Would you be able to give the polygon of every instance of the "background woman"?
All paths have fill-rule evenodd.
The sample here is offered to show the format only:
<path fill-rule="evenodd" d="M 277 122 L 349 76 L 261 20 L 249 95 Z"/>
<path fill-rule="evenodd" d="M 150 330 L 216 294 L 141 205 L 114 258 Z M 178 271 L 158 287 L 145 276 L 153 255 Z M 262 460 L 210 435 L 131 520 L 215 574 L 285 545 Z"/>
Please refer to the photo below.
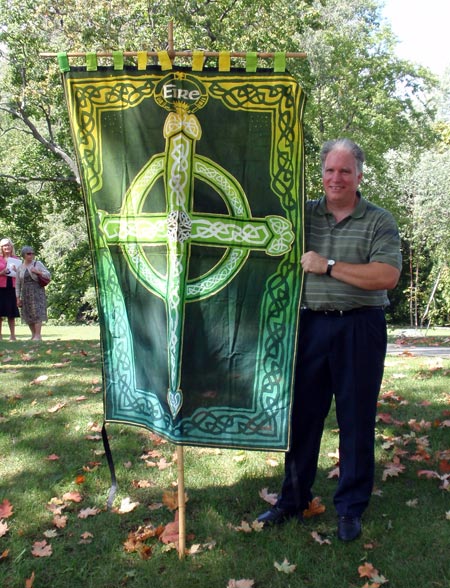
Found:
<path fill-rule="evenodd" d="M 3 317 L 7 317 L 10 333 L 10 341 L 16 341 L 15 330 L 15 318 L 19 317 L 19 311 L 17 306 L 15 289 L 16 281 L 16 272 L 22 261 L 15 255 L 14 246 L 11 240 L 7 238 L 0 239 L 0 340 L 2 337 L 2 331 Z"/>
<path fill-rule="evenodd" d="M 39 275 L 50 278 L 50 273 L 42 262 L 35 260 L 35 256 L 34 249 L 29 246 L 24 246 L 21 251 L 23 259 L 23 263 L 19 268 L 17 274 L 16 286 L 17 304 L 21 311 L 22 320 L 28 324 L 32 335 L 31 339 L 37 341 L 41 340 L 41 332 L 42 322 L 47 320 L 47 306 L 45 288 L 39 285 L 38 280 Z"/>

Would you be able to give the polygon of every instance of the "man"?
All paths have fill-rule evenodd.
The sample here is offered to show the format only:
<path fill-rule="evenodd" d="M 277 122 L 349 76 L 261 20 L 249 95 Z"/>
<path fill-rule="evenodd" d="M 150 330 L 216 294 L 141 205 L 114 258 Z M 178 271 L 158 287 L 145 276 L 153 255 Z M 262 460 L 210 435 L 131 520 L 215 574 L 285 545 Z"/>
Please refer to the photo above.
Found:
<path fill-rule="evenodd" d="M 361 534 L 361 517 L 369 502 L 374 480 L 374 449 L 376 406 L 383 374 L 387 338 L 384 308 L 388 305 L 387 290 L 396 287 L 401 269 L 400 241 L 397 227 L 391 213 L 364 200 L 358 190 L 362 175 L 364 154 L 360 147 L 346 138 L 326 142 L 321 151 L 323 187 L 326 195 L 318 200 L 307 202 L 305 219 L 306 249 L 301 261 L 305 273 L 292 418 L 291 446 L 285 457 L 285 476 L 281 493 L 275 506 L 257 519 L 265 524 L 277 524 L 293 517 L 302 518 L 302 514 L 312 499 L 312 486 L 315 478 L 324 423 L 334 394 L 339 431 L 340 474 L 334 502 L 338 517 L 338 538 L 349 542 Z"/>

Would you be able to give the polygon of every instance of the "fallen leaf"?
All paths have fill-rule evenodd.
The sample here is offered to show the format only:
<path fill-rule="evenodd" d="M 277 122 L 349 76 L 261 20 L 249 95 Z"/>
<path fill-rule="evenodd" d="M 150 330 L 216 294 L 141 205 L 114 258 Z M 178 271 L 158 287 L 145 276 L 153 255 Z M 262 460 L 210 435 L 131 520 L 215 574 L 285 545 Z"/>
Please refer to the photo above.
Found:
<path fill-rule="evenodd" d="M 376 588 L 388 582 L 388 581 L 384 576 L 377 573 L 372 576 L 371 581 L 374 583 L 370 585 L 372 588 Z"/>
<path fill-rule="evenodd" d="M 0 505 L 0 519 L 2 519 L 9 518 L 13 513 L 13 507 L 9 501 L 8 499 L 4 499 L 2 503 Z"/>
<path fill-rule="evenodd" d="M 241 531 L 245 533 L 251 533 L 252 531 L 252 529 L 249 523 L 248 522 L 243 520 L 239 526 L 233 528 L 237 531 Z"/>
<path fill-rule="evenodd" d="M 163 457 L 162 457 L 157 464 L 158 469 L 161 471 L 162 471 L 173 465 L 173 462 L 167 462 L 167 460 Z"/>
<path fill-rule="evenodd" d="M 393 422 L 393 416 L 388 413 L 378 413 L 376 419 L 376 420 L 384 423 L 389 424 Z"/>
<path fill-rule="evenodd" d="M 54 516 L 52 523 L 58 528 L 65 528 L 67 523 L 68 517 L 66 516 L 62 516 L 58 514 Z"/>
<path fill-rule="evenodd" d="M 48 557 L 52 555 L 52 548 L 50 544 L 48 544 L 46 540 L 34 543 L 33 546 L 32 552 L 31 552 L 34 557 Z"/>
<path fill-rule="evenodd" d="M 136 488 L 147 488 L 154 487 L 155 485 L 155 483 L 148 480 L 133 480 L 132 482 L 132 486 Z"/>
<path fill-rule="evenodd" d="M 33 585 L 35 577 L 35 572 L 33 571 L 30 577 L 31 578 L 26 579 L 25 584 L 25 588 L 33 588 Z"/>
<path fill-rule="evenodd" d="M 149 437 L 153 444 L 155 445 L 159 445 L 168 443 L 168 441 L 162 438 L 156 434 L 152 432 L 149 432 Z"/>
<path fill-rule="evenodd" d="M 11 550 L 7 549 L 0 553 L 0 561 L 6 559 L 8 557 L 9 553 L 9 551 Z"/>
<path fill-rule="evenodd" d="M 43 535 L 48 539 L 54 538 L 58 536 L 57 532 L 55 529 L 51 529 L 44 532 Z"/>
<path fill-rule="evenodd" d="M 75 482 L 77 485 L 81 485 L 81 484 L 85 483 L 85 476 L 83 475 L 78 475 L 75 480 Z"/>
<path fill-rule="evenodd" d="M 251 525 L 252 529 L 256 532 L 260 532 L 262 531 L 264 527 L 264 523 L 263 522 L 259 522 L 256 518 L 252 523 Z"/>
<path fill-rule="evenodd" d="M 339 478 L 340 472 L 340 467 L 338 466 L 336 467 L 335 467 L 329 472 L 327 477 L 328 479 Z"/>
<path fill-rule="evenodd" d="M 386 451 L 390 450 L 395 445 L 393 440 L 387 440 L 382 444 L 382 448 Z"/>
<path fill-rule="evenodd" d="M 339 462 L 340 456 L 338 447 L 334 452 L 330 452 L 326 455 L 329 457 L 336 460 L 336 462 Z"/>
<path fill-rule="evenodd" d="M 42 375 L 40 376 L 39 376 L 33 380 L 32 380 L 31 384 L 39 384 L 49 379 L 47 375 Z"/>
<path fill-rule="evenodd" d="M 4 536 L 8 532 L 9 528 L 7 523 L 4 521 L 0 519 L 0 537 Z"/>
<path fill-rule="evenodd" d="M 136 508 L 138 507 L 140 503 L 138 502 L 132 502 L 130 498 L 126 497 L 126 498 L 122 499 L 121 504 L 117 512 L 120 514 L 123 514 L 131 512 Z"/>
<path fill-rule="evenodd" d="M 144 560 L 148 560 L 151 556 L 153 550 L 152 546 L 148 545 L 142 545 L 138 552 L 140 557 Z"/>
<path fill-rule="evenodd" d="M 88 507 L 89 508 L 83 509 L 78 513 L 78 518 L 83 519 L 87 518 L 90 516 L 95 516 L 101 512 L 100 510 L 101 509 Z"/>
<path fill-rule="evenodd" d="M 276 503 L 278 498 L 278 494 L 276 493 L 269 493 L 267 488 L 263 488 L 263 489 L 259 491 L 259 496 L 264 500 L 270 504 L 273 505 L 277 504 Z"/>
<path fill-rule="evenodd" d="M 88 430 L 99 433 L 101 433 L 102 429 L 102 426 L 97 422 L 90 422 L 88 425 Z"/>
<path fill-rule="evenodd" d="M 311 517 L 319 515 L 326 511 L 326 507 L 322 504 L 321 503 L 321 499 L 320 497 L 316 497 L 308 504 L 308 508 L 303 511 L 303 516 L 306 518 L 311 518 Z"/>
<path fill-rule="evenodd" d="M 421 431 L 430 429 L 432 425 L 431 422 L 422 420 L 419 422 L 416 421 L 416 419 L 410 419 L 408 422 L 409 427 L 414 431 L 417 432 L 421 432 Z"/>
<path fill-rule="evenodd" d="M 79 491 L 71 491 L 66 493 L 63 496 L 63 500 L 69 501 L 73 502 L 78 503 L 82 501 L 82 497 Z"/>
<path fill-rule="evenodd" d="M 50 503 L 48 504 L 47 505 L 47 509 L 55 515 L 60 515 L 62 512 L 66 507 L 66 505 L 59 505 Z"/>
<path fill-rule="evenodd" d="M 386 466 L 382 476 L 382 480 L 385 481 L 389 477 L 397 476 L 405 470 L 405 466 L 400 463 L 400 459 L 398 457 L 394 457 L 393 461 L 386 464 Z"/>
<path fill-rule="evenodd" d="M 252 588 L 254 585 L 254 580 L 250 579 L 239 579 L 241 580 L 230 579 L 227 585 L 227 588 Z"/>
<path fill-rule="evenodd" d="M 424 476 L 428 479 L 435 478 L 439 478 L 441 477 L 438 472 L 430 470 L 419 470 L 416 474 L 420 477 Z"/>
<path fill-rule="evenodd" d="M 406 505 L 409 507 L 417 507 L 418 505 L 418 500 L 417 498 L 406 501 Z"/>
<path fill-rule="evenodd" d="M 79 544 L 90 544 L 92 541 L 93 537 L 94 537 L 92 533 L 86 532 L 85 532 L 81 534 Z"/>
<path fill-rule="evenodd" d="M 211 550 L 216 546 L 216 542 L 215 541 L 211 541 L 203 544 L 195 544 L 190 547 L 190 549 L 186 550 L 186 554 L 189 555 L 195 555 L 203 552 L 207 550 Z"/>
<path fill-rule="evenodd" d="M 168 523 L 165 527 L 159 538 L 162 542 L 166 544 L 173 543 L 177 545 L 179 540 L 179 514 L 178 509 L 175 513 L 175 517 L 173 522 Z"/>
<path fill-rule="evenodd" d="M 145 460 L 149 459 L 150 458 L 160 458 L 161 456 L 161 452 L 157 450 L 149 450 L 149 451 L 142 455 L 141 455 L 140 459 Z"/>
<path fill-rule="evenodd" d="M 162 501 L 167 508 L 172 511 L 177 509 L 178 507 L 178 491 L 167 491 L 163 493 Z M 188 502 L 189 498 L 186 492 L 184 496 L 185 502 Z"/>
<path fill-rule="evenodd" d="M 82 467 L 82 470 L 89 473 L 94 471 L 99 468 L 102 464 L 99 462 L 89 462 L 88 464 Z"/>
<path fill-rule="evenodd" d="M 45 458 L 49 461 L 56 461 L 60 459 L 60 457 L 59 456 L 55 454 L 52 454 L 46 457 L 48 458 Z"/>
<path fill-rule="evenodd" d="M 371 578 L 373 575 L 378 573 L 378 571 L 374 568 L 372 564 L 368 562 L 365 562 L 364 564 L 358 567 L 358 571 L 360 575 L 360 577 L 364 577 Z"/>
<path fill-rule="evenodd" d="M 321 535 L 318 532 L 314 531 L 311 533 L 312 538 L 321 545 L 326 544 L 331 544 L 330 540 L 328 539 L 322 539 Z"/>
<path fill-rule="evenodd" d="M 293 573 L 297 567 L 296 564 L 290 564 L 288 560 L 285 558 L 281 564 L 277 562 L 274 562 L 274 567 L 279 571 L 284 573 L 289 574 Z"/>
<path fill-rule="evenodd" d="M 66 403 L 64 402 L 60 402 L 58 403 L 52 407 L 49 408 L 47 412 L 52 413 L 58 412 L 60 410 L 66 406 Z"/>

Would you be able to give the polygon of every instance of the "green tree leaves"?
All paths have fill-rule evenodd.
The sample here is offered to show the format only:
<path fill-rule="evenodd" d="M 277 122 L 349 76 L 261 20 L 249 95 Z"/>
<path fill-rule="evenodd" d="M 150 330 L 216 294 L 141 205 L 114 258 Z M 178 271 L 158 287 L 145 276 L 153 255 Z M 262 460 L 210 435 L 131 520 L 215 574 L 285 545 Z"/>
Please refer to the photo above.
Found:
<path fill-rule="evenodd" d="M 318 152 L 324 140 L 344 135 L 353 138 L 367 151 L 367 167 L 362 187 L 365 196 L 397 212 L 406 210 L 398 205 L 399 187 L 386 155 L 392 152 L 416 154 L 431 147 L 438 131 L 443 147 L 448 148 L 448 127 L 432 127 L 436 108 L 442 113 L 448 112 L 448 100 L 430 102 L 431 91 L 437 83 L 428 70 L 396 58 L 393 32 L 381 22 L 381 0 L 321 0 L 287 1 L 255 0 L 159 0 L 153 1 L 99 0 L 93 8 L 80 0 L 68 0 L 63 3 L 52 0 L 0 0 L 3 24 L 0 31 L 0 157 L 3 194 L 8 202 L 0 229 L 22 243 L 26 240 L 40 249 L 45 261 L 61 259 L 45 225 L 50 214 L 55 230 L 85 235 L 82 204 L 65 103 L 56 59 L 42 59 L 40 53 L 66 50 L 72 52 L 124 50 L 159 50 L 168 47 L 168 23 L 173 20 L 174 48 L 243 51 L 307 51 L 308 59 L 289 61 L 288 68 L 296 76 L 308 95 L 304 121 L 306 156 L 307 197 L 317 197 L 322 191 Z M 80 305 L 80 287 L 92 288 L 92 282 L 79 282 L 79 266 L 67 267 L 60 279 L 61 292 L 76 291 Z M 79 314 L 74 299 L 66 316 L 74 318 Z M 82 236 L 74 247 L 83 251 L 86 246 Z M 72 58 L 71 65 L 83 65 L 83 58 Z M 259 67 L 271 67 L 271 62 L 260 60 Z M 215 66 L 211 59 L 206 66 Z M 244 64 L 237 59 L 234 65 Z"/>

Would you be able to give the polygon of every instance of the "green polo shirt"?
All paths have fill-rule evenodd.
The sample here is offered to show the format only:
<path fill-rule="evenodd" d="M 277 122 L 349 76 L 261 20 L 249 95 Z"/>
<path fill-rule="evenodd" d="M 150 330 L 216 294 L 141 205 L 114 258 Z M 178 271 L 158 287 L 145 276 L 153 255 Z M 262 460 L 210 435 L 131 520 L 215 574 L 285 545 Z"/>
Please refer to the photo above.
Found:
<path fill-rule="evenodd" d="M 318 200 L 307 201 L 305 207 L 305 221 L 306 251 L 312 250 L 329 259 L 358 264 L 376 261 L 386 263 L 400 270 L 402 262 L 400 248 L 400 239 L 397 226 L 392 214 L 360 197 L 360 201 L 351 215 L 340 222 L 336 222 L 333 215 L 327 211 L 325 197 Z M 389 306 L 389 301 L 386 290 L 369 291 L 344 283 L 326 275 L 317 275 L 310 273 L 305 275 L 302 302 L 302 306 L 315 310 L 328 309 L 347 310 L 364 306 Z"/>

